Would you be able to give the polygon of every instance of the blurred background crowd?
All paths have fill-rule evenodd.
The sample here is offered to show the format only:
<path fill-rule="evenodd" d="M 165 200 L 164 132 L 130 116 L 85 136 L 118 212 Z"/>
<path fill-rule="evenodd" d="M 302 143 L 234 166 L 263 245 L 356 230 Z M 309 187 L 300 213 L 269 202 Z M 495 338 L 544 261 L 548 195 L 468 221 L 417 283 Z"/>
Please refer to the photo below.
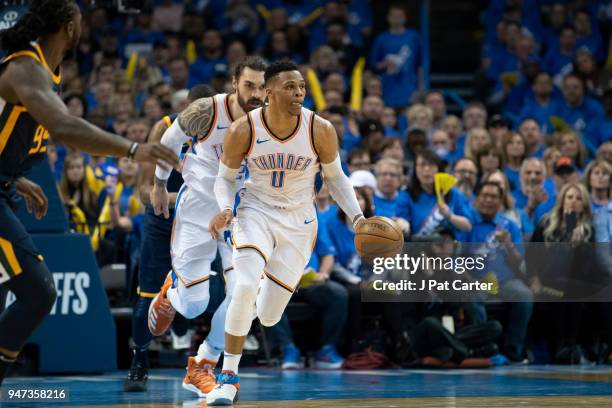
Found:
<path fill-rule="evenodd" d="M 607 361 L 607 343 L 612 345 L 612 311 L 607 303 L 583 303 L 534 305 L 533 298 L 545 286 L 539 272 L 518 268 L 527 242 L 609 243 L 612 236 L 612 61 L 611 50 L 612 5 L 602 0 L 494 0 L 473 2 L 479 23 L 469 27 L 472 37 L 464 49 L 477 48 L 481 56 L 472 70 L 467 93 L 431 86 L 430 52 L 439 38 L 427 30 L 427 0 L 418 5 L 360 0 L 197 0 L 191 1 L 155 0 L 138 15 L 124 15 L 103 7 L 84 7 L 83 34 L 75 56 L 62 64 L 62 97 L 71 113 L 134 141 L 144 142 L 153 124 L 165 115 L 183 110 L 190 87 L 206 83 L 216 92 L 231 92 L 232 65 L 247 55 L 258 54 L 270 61 L 287 57 L 298 63 L 307 81 L 308 94 L 305 105 L 333 123 L 340 141 L 341 155 L 365 214 L 395 218 L 408 241 L 434 241 L 442 244 L 459 242 L 496 243 L 507 249 L 492 271 L 502 302 L 494 308 L 474 301 L 468 304 L 361 304 L 359 287 L 366 276 L 352 241 L 353 229 L 323 187 L 318 196 L 319 238 L 308 270 L 316 273 L 295 296 L 297 301 L 316 311 L 320 343 L 310 346 L 326 357 L 327 368 L 340 368 L 346 355 L 383 342 L 378 350 L 407 366 L 421 347 L 415 329 L 428 316 L 451 315 L 460 338 L 460 329 L 487 322 L 493 313 L 503 326 L 495 343 L 509 362 L 546 361 L 566 362 Z M 139 165 L 128 159 L 112 160 L 93 157 L 58 144 L 49 147 L 49 158 L 74 231 L 89 234 L 100 265 L 125 264 L 129 293 L 135 291 L 144 208 L 138 193 Z M 305 346 L 291 334 L 292 321 L 286 318 L 265 337 L 280 349 L 284 368 L 299 367 Z M 455 175 L 457 183 L 439 204 L 434 189 L 434 175 L 440 171 Z M 577 259 L 567 259 L 554 268 L 577 267 Z M 461 56 L 461 47 L 447 51 Z M 582 259 L 581 268 L 589 268 L 588 259 Z M 452 73 L 452 62 L 442 71 Z"/>

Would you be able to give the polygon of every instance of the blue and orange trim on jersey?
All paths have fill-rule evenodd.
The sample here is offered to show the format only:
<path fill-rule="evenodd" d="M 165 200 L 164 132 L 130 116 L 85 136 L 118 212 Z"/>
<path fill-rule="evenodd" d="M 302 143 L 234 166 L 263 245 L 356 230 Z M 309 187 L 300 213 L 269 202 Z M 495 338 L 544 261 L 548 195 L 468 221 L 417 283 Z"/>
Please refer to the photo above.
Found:
<path fill-rule="evenodd" d="M 268 271 L 264 271 L 264 275 L 273 282 L 284 289 L 290 292 L 290 293 L 294 293 L 299 283 L 292 287 L 291 286 L 284 283 L 279 279 L 275 277 L 270 273 Z"/>
<path fill-rule="evenodd" d="M 252 121 L 251 113 L 247 111 L 247 121 L 249 126 L 250 132 L 250 144 L 245 155 L 248 158 L 255 144 L 255 136 L 254 127 Z"/>

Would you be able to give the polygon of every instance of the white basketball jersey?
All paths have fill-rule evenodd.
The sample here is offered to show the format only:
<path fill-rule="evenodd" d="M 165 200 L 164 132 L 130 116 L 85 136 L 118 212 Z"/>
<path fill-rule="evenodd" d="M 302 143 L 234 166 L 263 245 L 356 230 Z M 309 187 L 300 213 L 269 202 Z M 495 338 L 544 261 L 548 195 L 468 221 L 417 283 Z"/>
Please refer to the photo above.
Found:
<path fill-rule="evenodd" d="M 213 190 L 215 179 L 218 173 L 219 166 L 219 162 L 222 156 L 224 139 L 227 131 L 233 121 L 229 107 L 229 94 L 218 94 L 213 97 L 214 116 L 211 127 L 208 134 L 194 139 L 191 147 L 185 156 L 182 171 L 183 178 L 188 187 L 197 191 L 214 200 Z M 237 177 L 238 190 L 242 185 L 245 175 L 246 167 L 243 165 Z"/>
<path fill-rule="evenodd" d="M 264 116 L 264 108 L 258 108 L 247 114 L 252 133 L 251 146 L 246 156 L 249 178 L 245 183 L 246 193 L 243 201 L 244 205 L 248 205 L 255 200 L 271 207 L 283 209 L 294 209 L 308 205 L 312 206 L 315 192 L 314 187 L 315 177 L 320 167 L 318 157 L 314 148 L 312 135 L 314 116 L 314 112 L 307 109 L 302 108 L 296 127 L 291 135 L 283 139 L 273 134 L 267 125 Z"/>

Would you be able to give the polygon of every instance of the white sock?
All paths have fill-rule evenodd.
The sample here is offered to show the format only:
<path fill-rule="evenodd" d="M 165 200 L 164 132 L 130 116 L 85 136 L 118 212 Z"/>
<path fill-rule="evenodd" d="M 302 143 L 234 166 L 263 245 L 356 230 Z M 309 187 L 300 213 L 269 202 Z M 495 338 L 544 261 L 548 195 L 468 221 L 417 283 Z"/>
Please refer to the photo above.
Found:
<path fill-rule="evenodd" d="M 207 360 L 215 362 L 218 361 L 220 355 L 223 350 L 222 349 L 218 349 L 210 345 L 207 340 L 204 340 L 198 349 L 197 355 L 195 357 L 196 362 L 199 363 L 203 360 Z"/>
<path fill-rule="evenodd" d="M 224 371 L 230 371 L 237 374 L 238 372 L 238 368 L 241 357 L 241 354 L 232 354 L 225 351 L 224 354 L 223 368 L 221 369 Z"/>

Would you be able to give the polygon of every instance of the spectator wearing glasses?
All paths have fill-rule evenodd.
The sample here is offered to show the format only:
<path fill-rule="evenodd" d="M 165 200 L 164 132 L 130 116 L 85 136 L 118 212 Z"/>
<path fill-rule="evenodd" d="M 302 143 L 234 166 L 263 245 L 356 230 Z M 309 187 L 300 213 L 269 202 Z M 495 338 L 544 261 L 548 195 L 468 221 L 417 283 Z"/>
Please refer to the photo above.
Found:
<path fill-rule="evenodd" d="M 524 362 L 524 346 L 528 325 L 533 309 L 533 293 L 520 277 L 519 267 L 524 257 L 524 251 L 520 229 L 515 223 L 502 214 L 504 193 L 500 185 L 494 182 L 489 181 L 482 183 L 479 187 L 475 204 L 475 208 L 472 212 L 473 228 L 465 234 L 465 241 L 471 243 L 470 252 L 486 256 L 486 271 L 494 274 L 499 286 L 499 295 L 502 300 L 506 301 L 509 312 L 505 333 L 504 346 L 504 354 L 513 362 Z M 486 309 L 476 304 L 474 319 L 476 323 L 486 321 Z"/>
<path fill-rule="evenodd" d="M 391 158 L 383 158 L 376 163 L 376 172 L 377 188 L 374 197 L 374 213 L 375 215 L 388 217 L 395 220 L 406 235 L 410 232 L 410 225 L 407 219 L 403 216 L 410 200 L 406 192 L 400 189 L 403 181 L 403 169 L 400 162 Z"/>

